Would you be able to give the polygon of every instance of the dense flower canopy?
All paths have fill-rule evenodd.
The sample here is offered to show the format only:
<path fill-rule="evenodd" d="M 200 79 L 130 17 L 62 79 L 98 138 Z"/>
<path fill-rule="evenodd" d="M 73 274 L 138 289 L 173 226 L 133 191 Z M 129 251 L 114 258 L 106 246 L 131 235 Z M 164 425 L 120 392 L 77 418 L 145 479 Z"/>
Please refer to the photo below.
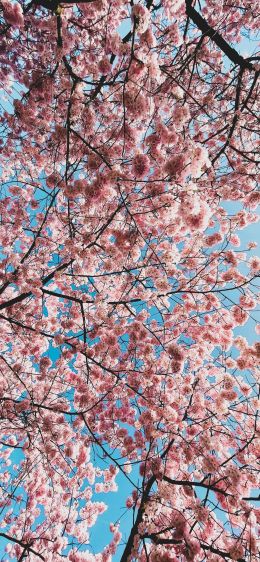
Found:
<path fill-rule="evenodd" d="M 1 164 L 0 375 L 0 468 L 0 536 L 6 545 L 3 560 L 91 562 L 186 562 L 257 561 L 257 497 L 259 445 L 257 368 L 260 345 L 238 334 L 242 325 L 255 323 L 260 262 L 253 241 L 246 245 L 240 241 L 240 231 L 257 220 L 257 128 L 259 57 L 253 40 L 259 25 L 257 0 L 154 0 L 91 0 L 75 2 L 50 0 L 2 0 L 0 70 L 3 93 L 1 111 Z M 118 501 L 133 515 L 127 538 L 122 535 L 118 521 L 110 521 L 111 539 L 104 548 L 90 542 L 91 529 L 111 501 Z M 130 496 L 118 487 L 119 475 L 132 487 Z M 246 41 L 248 54 L 240 47 Z"/>

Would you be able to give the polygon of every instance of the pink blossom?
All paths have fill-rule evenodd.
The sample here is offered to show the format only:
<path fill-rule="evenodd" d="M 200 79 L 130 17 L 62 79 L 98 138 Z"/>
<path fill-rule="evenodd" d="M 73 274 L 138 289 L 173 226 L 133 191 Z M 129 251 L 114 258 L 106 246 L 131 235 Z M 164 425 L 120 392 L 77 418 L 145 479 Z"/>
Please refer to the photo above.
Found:
<path fill-rule="evenodd" d="M 230 555 L 233 560 L 237 560 L 243 557 L 244 555 L 244 549 L 242 544 L 237 542 L 236 542 L 229 552 Z"/>
<path fill-rule="evenodd" d="M 220 233 L 216 233 L 211 235 L 205 238 L 205 242 L 207 246 L 213 246 L 218 243 L 221 242 L 222 238 L 221 234 Z"/>
<path fill-rule="evenodd" d="M 252 209 L 256 209 L 257 207 L 260 202 L 260 193 L 258 192 L 252 192 L 254 193 L 249 194 L 246 199 L 246 203 L 248 207 Z"/>
<path fill-rule="evenodd" d="M 24 26 L 24 20 L 23 13 L 21 5 L 17 2 L 12 1 L 8 0 L 2 0 L 2 4 L 5 18 L 8 23 L 16 27 L 20 28 Z"/>
<path fill-rule="evenodd" d="M 139 33 L 144 33 L 147 29 L 149 24 L 150 18 L 150 14 L 148 9 L 144 6 L 140 4 L 135 4 L 132 9 L 132 15 L 137 23 L 137 29 Z"/>
<path fill-rule="evenodd" d="M 250 270 L 253 274 L 257 274 L 260 270 L 260 258 L 258 256 L 254 256 L 249 259 L 249 262 Z"/>
<path fill-rule="evenodd" d="M 218 469 L 219 465 L 219 463 L 216 457 L 210 454 L 206 454 L 203 460 L 203 467 L 204 471 L 211 473 L 215 473 Z"/>
<path fill-rule="evenodd" d="M 232 234 L 230 237 L 230 243 L 235 246 L 238 247 L 239 247 L 241 242 L 240 243 L 240 239 L 238 235 Z"/>
<path fill-rule="evenodd" d="M 184 358 L 184 353 L 182 348 L 176 344 L 173 344 L 173 343 L 168 346 L 168 352 L 171 357 L 176 361 L 181 362 Z"/>
<path fill-rule="evenodd" d="M 126 503 L 126 507 L 129 508 L 131 508 L 134 504 L 133 499 L 131 496 L 127 498 Z"/>
<path fill-rule="evenodd" d="M 247 322 L 248 318 L 248 314 L 242 308 L 238 306 L 234 306 L 232 309 L 232 315 L 236 324 L 241 325 L 245 324 Z"/>
<path fill-rule="evenodd" d="M 149 171 L 150 164 L 148 155 L 142 154 L 138 154 L 134 157 L 133 162 L 133 171 L 134 175 L 138 177 L 142 177 L 146 176 Z"/>
<path fill-rule="evenodd" d="M 109 73 L 111 68 L 111 65 L 108 59 L 106 58 L 104 58 L 100 60 L 98 65 L 99 67 L 100 72 L 105 75 Z"/>
<path fill-rule="evenodd" d="M 38 561 L 41 556 L 48 562 L 113 562 L 121 557 L 128 562 L 217 562 L 257 557 L 256 532 L 259 516 L 255 503 L 245 498 L 254 497 L 260 451 L 256 435 L 257 381 L 260 347 L 250 332 L 256 318 L 256 278 L 260 264 L 254 239 L 246 245 L 247 233 L 239 239 L 240 229 L 256 228 L 257 182 L 256 58 L 245 56 L 235 48 L 244 34 L 255 37 L 257 2 L 253 0 L 187 2 L 180 0 L 147 1 L 105 0 L 73 2 L 3 0 L 0 55 L 3 136 L 0 140 L 1 195 L 0 200 L 0 433 L 0 506 L 8 559 Z M 205 25 L 215 32 L 205 38 Z M 105 533 L 96 541 L 100 528 Z"/>
<path fill-rule="evenodd" d="M 167 32 L 168 31 L 170 38 L 173 42 L 176 47 L 180 45 L 182 42 L 182 41 L 178 25 L 176 24 L 171 24 L 168 28 Z"/>
<path fill-rule="evenodd" d="M 185 168 L 186 162 L 185 158 L 181 155 L 179 156 L 175 156 L 173 157 L 166 163 L 165 168 L 167 173 L 171 176 L 176 176 L 181 173 L 184 169 Z"/>

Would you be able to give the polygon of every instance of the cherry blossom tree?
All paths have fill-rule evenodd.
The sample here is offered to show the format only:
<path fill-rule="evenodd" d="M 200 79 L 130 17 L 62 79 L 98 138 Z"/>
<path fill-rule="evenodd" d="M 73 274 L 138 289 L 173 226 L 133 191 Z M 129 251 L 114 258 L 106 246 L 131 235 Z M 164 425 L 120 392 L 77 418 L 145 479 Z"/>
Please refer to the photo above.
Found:
<path fill-rule="evenodd" d="M 260 345 L 240 335 L 241 326 L 255 323 L 256 289 L 260 266 L 253 241 L 246 246 L 240 241 L 239 232 L 257 220 L 257 116 L 259 61 L 253 40 L 259 24 L 257 0 L 158 0 L 90 0 L 74 2 L 51 0 L 1 0 L 1 80 L 3 91 L 1 115 L 1 265 L 0 276 L 1 392 L 0 537 L 6 546 L 2 560 L 97 562 L 257 561 L 257 494 L 259 449 L 257 360 Z M 133 514 L 128 536 L 122 535 L 119 521 L 110 521 L 111 540 L 104 548 L 90 542 L 91 529 L 112 500 Z M 130 496 L 117 486 L 120 475 L 130 487 Z M 252 55 L 245 55 L 241 46 L 246 41 Z"/>

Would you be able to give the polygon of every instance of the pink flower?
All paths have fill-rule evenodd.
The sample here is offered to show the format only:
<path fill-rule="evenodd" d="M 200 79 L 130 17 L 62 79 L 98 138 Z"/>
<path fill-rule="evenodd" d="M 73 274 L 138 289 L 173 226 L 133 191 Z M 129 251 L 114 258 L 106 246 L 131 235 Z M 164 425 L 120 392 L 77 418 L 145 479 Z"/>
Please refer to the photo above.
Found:
<path fill-rule="evenodd" d="M 182 42 L 182 40 L 179 29 L 178 25 L 175 23 L 169 26 L 167 31 L 171 40 L 174 44 L 176 47 L 180 46 Z"/>
<path fill-rule="evenodd" d="M 232 560 L 237 560 L 243 557 L 244 555 L 244 549 L 241 543 L 238 542 L 234 544 L 234 546 L 230 549 L 229 553 Z"/>
<path fill-rule="evenodd" d="M 132 166 L 133 172 L 136 177 L 142 177 L 146 176 L 149 171 L 150 165 L 149 157 L 147 155 L 143 154 L 138 154 L 134 157 Z"/>
<path fill-rule="evenodd" d="M 173 373 L 176 373 L 181 372 L 181 371 L 183 367 L 183 362 L 178 361 L 176 360 L 172 360 L 171 363 L 171 369 Z"/>
<path fill-rule="evenodd" d="M 205 238 L 205 244 L 210 247 L 211 246 L 213 246 L 218 243 L 221 242 L 222 238 L 221 234 L 219 233 L 215 233 L 211 235 L 210 235 Z"/>
<path fill-rule="evenodd" d="M 221 395 L 224 399 L 230 401 L 228 402 L 233 402 L 237 397 L 237 393 L 235 391 L 231 390 L 225 390 L 221 392 Z"/>
<path fill-rule="evenodd" d="M 260 258 L 257 256 L 252 256 L 249 260 L 250 272 L 254 273 L 252 274 L 257 274 L 260 270 Z"/>
<path fill-rule="evenodd" d="M 193 561 L 196 556 L 200 553 L 201 549 L 199 540 L 194 538 L 187 537 L 186 540 L 187 547 L 186 550 L 186 556 L 188 561 Z"/>
<path fill-rule="evenodd" d="M 244 370 L 246 368 L 247 364 L 247 363 L 244 357 L 239 357 L 236 362 L 237 363 L 237 367 L 241 370 Z"/>
<path fill-rule="evenodd" d="M 132 11 L 132 15 L 136 23 L 136 26 L 139 33 L 144 33 L 147 29 L 149 25 L 150 19 L 150 13 L 148 9 L 144 6 L 139 4 L 135 4 L 137 5 L 134 5 Z"/>
<path fill-rule="evenodd" d="M 7 22 L 15 27 L 19 27 L 20 28 L 24 26 L 24 20 L 23 13 L 21 5 L 17 2 L 12 1 L 8 0 L 2 0 L 2 4 L 4 15 L 5 18 Z"/>
<path fill-rule="evenodd" d="M 80 466 L 86 462 L 87 456 L 86 450 L 85 448 L 81 448 L 80 452 L 78 456 L 76 465 L 79 467 Z"/>
<path fill-rule="evenodd" d="M 251 209 L 256 209 L 258 205 L 260 202 L 260 192 L 252 192 L 254 193 L 249 193 L 251 194 L 247 196 L 246 201 L 246 205 Z"/>
<path fill-rule="evenodd" d="M 241 306 L 246 308 L 247 309 L 254 309 L 256 305 L 256 303 L 253 298 L 250 297 L 245 295 L 241 295 L 240 299 L 239 300 Z"/>
<path fill-rule="evenodd" d="M 184 354 L 182 348 L 176 344 L 170 344 L 168 347 L 168 352 L 171 357 L 176 361 L 179 362 L 183 361 L 184 357 Z"/>
<path fill-rule="evenodd" d="M 129 496 L 126 501 L 126 507 L 131 508 L 134 504 L 133 498 L 130 496 Z"/>
<path fill-rule="evenodd" d="M 234 306 L 232 309 L 232 315 L 237 325 L 242 325 L 246 323 L 248 319 L 248 314 L 242 308 L 238 306 Z"/>
<path fill-rule="evenodd" d="M 46 179 L 46 185 L 51 188 L 56 187 L 61 178 L 60 178 L 59 174 L 55 173 L 51 173 Z"/>
<path fill-rule="evenodd" d="M 98 66 L 101 73 L 105 75 L 109 73 L 111 69 L 111 65 L 109 61 L 106 57 L 104 57 L 99 61 Z"/>
<path fill-rule="evenodd" d="M 233 233 L 230 237 L 230 242 L 233 246 L 238 247 L 239 247 L 241 242 L 240 243 L 240 239 L 238 235 L 234 234 Z"/>
<path fill-rule="evenodd" d="M 52 363 L 49 357 L 45 356 L 41 358 L 39 363 L 40 367 L 40 369 L 44 370 L 48 368 L 49 366 L 50 368 L 51 363 Z"/>
<path fill-rule="evenodd" d="M 171 176 L 176 176 L 182 172 L 186 164 L 186 162 L 185 158 L 181 155 L 179 156 L 175 156 L 170 159 L 166 164 L 165 167 L 166 172 Z"/>
<path fill-rule="evenodd" d="M 216 457 L 210 454 L 206 454 L 203 461 L 203 470 L 206 472 L 212 473 L 216 472 L 219 466 L 219 465 L 218 461 Z"/>

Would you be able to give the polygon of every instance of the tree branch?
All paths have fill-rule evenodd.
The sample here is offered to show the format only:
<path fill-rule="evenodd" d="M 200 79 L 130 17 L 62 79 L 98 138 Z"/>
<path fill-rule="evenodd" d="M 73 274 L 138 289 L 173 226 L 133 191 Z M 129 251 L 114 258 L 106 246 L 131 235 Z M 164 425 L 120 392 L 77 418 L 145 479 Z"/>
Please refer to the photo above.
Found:
<path fill-rule="evenodd" d="M 0 537 L 2 537 L 6 539 L 19 545 L 27 551 L 28 551 L 32 553 L 40 558 L 44 561 L 45 561 L 45 558 L 39 553 L 34 550 L 30 545 L 30 542 L 29 544 L 23 543 L 23 541 L 16 539 L 15 538 L 10 536 L 5 533 L 0 532 Z"/>
<path fill-rule="evenodd" d="M 222 51 L 234 64 L 240 66 L 241 69 L 255 70 L 253 65 L 248 59 L 244 59 L 235 49 L 230 46 L 227 42 L 214 28 L 210 26 L 207 22 L 195 9 L 192 5 L 192 0 L 186 0 L 186 14 L 201 31 L 205 35 L 211 38 L 215 43 Z"/>

